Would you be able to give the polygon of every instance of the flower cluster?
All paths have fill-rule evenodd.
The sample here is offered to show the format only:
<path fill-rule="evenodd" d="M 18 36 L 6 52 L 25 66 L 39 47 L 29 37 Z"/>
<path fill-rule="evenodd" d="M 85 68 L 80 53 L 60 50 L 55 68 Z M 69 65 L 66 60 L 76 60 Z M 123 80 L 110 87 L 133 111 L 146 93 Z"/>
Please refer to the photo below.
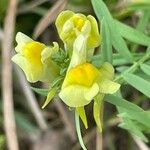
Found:
<path fill-rule="evenodd" d="M 59 47 L 58 43 L 54 42 L 53 43 L 54 46 L 48 46 L 42 43 L 33 40 L 24 34 L 19 32 L 16 36 L 16 40 L 18 44 L 15 49 L 17 53 L 12 59 L 15 63 L 19 65 L 24 72 L 29 82 L 34 82 L 38 81 L 47 82 L 50 84 L 49 92 L 46 100 L 43 106 L 43 109 L 57 93 L 64 103 L 68 106 L 75 109 L 78 113 L 84 124 L 86 128 L 88 127 L 86 115 L 84 107 L 94 100 L 93 111 L 94 118 L 96 123 L 101 131 L 100 112 L 101 103 L 105 94 L 113 94 L 119 89 L 120 85 L 117 83 L 113 82 L 114 72 L 114 68 L 110 63 L 106 62 L 98 68 L 92 64 L 91 59 L 93 56 L 94 49 L 99 46 L 101 41 L 101 37 L 99 33 L 98 26 L 96 19 L 92 15 L 86 16 L 79 13 L 76 14 L 71 11 L 67 10 L 60 13 L 56 20 L 56 26 L 60 37 L 64 44 L 64 50 Z"/>

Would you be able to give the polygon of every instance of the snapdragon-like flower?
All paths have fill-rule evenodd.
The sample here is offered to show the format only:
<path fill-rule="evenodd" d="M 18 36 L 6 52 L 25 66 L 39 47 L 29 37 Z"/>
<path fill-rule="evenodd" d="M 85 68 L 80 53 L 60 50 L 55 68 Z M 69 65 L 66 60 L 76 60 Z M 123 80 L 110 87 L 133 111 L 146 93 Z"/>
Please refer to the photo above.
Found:
<path fill-rule="evenodd" d="M 92 16 L 90 15 L 86 16 L 82 14 L 78 13 L 75 14 L 74 12 L 67 10 L 60 13 L 56 20 L 56 26 L 60 37 L 65 44 L 66 44 L 67 50 L 71 51 L 73 48 L 73 44 L 77 37 L 81 34 L 87 38 L 87 50 L 92 50 L 96 47 L 99 46 L 101 38 L 98 30 L 98 25 L 96 19 Z"/>
<path fill-rule="evenodd" d="M 105 94 L 112 94 L 116 92 L 119 88 L 120 86 L 119 84 L 112 81 L 114 76 L 114 70 L 111 64 L 106 62 L 107 63 L 102 64 L 100 68 L 96 68 L 93 64 L 87 62 L 86 59 L 86 40 L 83 35 L 80 35 L 77 39 L 74 44 L 74 48 L 71 61 L 70 66 L 65 78 L 60 92 L 59 95 L 63 102 L 70 107 L 73 107 L 78 111 L 81 118 L 85 125 L 85 127 L 87 127 L 86 114 L 85 116 L 84 106 L 88 104 L 94 99 L 94 117 L 97 124 L 100 129 L 101 129 L 101 125 L 99 117 L 100 105 L 103 98 Z"/>
<path fill-rule="evenodd" d="M 18 44 L 15 48 L 17 54 L 12 57 L 13 62 L 20 66 L 20 67 L 24 72 L 28 81 L 31 82 L 42 81 L 46 82 L 45 81 L 49 82 L 55 78 L 57 77 L 59 69 L 57 65 L 51 60 L 51 56 L 58 51 L 59 47 L 57 43 L 56 42 L 52 43 L 55 45 L 53 47 L 49 46 L 47 46 L 44 44 L 33 40 L 24 34 L 20 32 L 18 32 L 16 36 L 16 40 Z"/>
<path fill-rule="evenodd" d="M 98 69 L 93 65 L 89 63 L 85 63 L 83 64 L 77 65 L 77 66 L 71 69 L 70 70 L 67 74 L 62 86 L 62 89 L 59 95 L 66 104 L 71 107 L 79 107 L 84 106 L 90 103 L 93 98 L 99 93 L 104 94 L 111 94 L 115 93 L 118 89 L 120 85 L 112 81 L 112 79 L 114 75 L 114 70 L 110 63 L 105 63 Z"/>

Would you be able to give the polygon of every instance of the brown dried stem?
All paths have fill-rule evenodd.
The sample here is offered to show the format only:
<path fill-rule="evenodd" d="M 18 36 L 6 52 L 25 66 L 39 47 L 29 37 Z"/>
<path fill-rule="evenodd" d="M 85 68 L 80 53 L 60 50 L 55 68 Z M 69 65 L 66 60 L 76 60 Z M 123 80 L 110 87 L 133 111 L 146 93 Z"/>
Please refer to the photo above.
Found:
<path fill-rule="evenodd" d="M 55 99 L 55 102 L 54 103 L 57 109 L 61 116 L 62 121 L 64 124 L 68 132 L 68 134 L 73 142 L 76 140 L 76 133 L 73 125 L 72 125 L 68 115 L 66 111 L 61 102 L 61 101 L 58 100 L 60 99 Z"/>
<path fill-rule="evenodd" d="M 15 70 L 19 79 L 19 81 L 21 85 L 22 89 L 24 93 L 30 108 L 31 108 L 31 110 L 39 127 L 42 130 L 47 130 L 48 128 L 47 124 L 43 116 L 41 109 L 40 109 L 35 96 L 31 90 L 30 86 L 23 74 L 20 69 L 16 67 Z"/>
<path fill-rule="evenodd" d="M 50 0 L 36 0 L 29 2 L 19 7 L 17 13 L 21 14 L 30 12 L 31 11 L 34 9 L 36 8 L 34 7 L 37 7 L 42 4 L 49 1 Z"/>
<path fill-rule="evenodd" d="M 139 149 L 140 150 L 149 150 L 149 148 L 142 140 L 135 136 L 132 136 Z"/>
<path fill-rule="evenodd" d="M 39 35 L 53 22 L 54 22 L 54 21 L 59 13 L 64 9 L 67 3 L 67 0 L 58 0 L 47 12 L 41 19 L 37 25 L 34 30 L 33 36 L 35 39 L 38 38 Z"/>
<path fill-rule="evenodd" d="M 7 141 L 8 149 L 11 150 L 18 150 L 18 142 L 17 137 L 15 120 L 14 111 L 13 97 L 12 90 L 12 69 L 11 58 L 11 54 L 13 39 L 13 35 L 15 24 L 16 12 L 17 4 L 17 0 L 10 0 L 9 3 L 8 7 L 7 12 L 4 23 L 4 35 L 2 43 L 2 82 L 3 98 L 4 116 L 4 125 Z"/>

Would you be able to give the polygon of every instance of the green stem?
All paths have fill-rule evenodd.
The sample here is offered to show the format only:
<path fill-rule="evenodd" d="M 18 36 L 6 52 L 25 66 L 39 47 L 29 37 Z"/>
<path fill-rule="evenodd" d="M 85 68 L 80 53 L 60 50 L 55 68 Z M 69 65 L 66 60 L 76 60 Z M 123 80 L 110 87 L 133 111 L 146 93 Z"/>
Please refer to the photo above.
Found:
<path fill-rule="evenodd" d="M 121 74 L 121 75 L 117 76 L 119 77 L 116 77 L 114 81 L 116 81 L 122 83 L 123 81 L 123 74 L 127 73 L 131 73 L 135 71 L 140 65 L 141 64 L 145 62 L 149 57 L 150 59 L 150 49 L 149 51 L 150 48 L 150 47 L 149 47 L 146 53 L 140 60 L 136 62 L 129 68 L 122 73 Z"/>
<path fill-rule="evenodd" d="M 79 114 L 75 111 L 75 117 L 76 129 L 79 141 L 80 144 L 83 150 L 87 150 L 87 148 L 85 147 L 81 133 L 80 122 L 79 118 Z"/>

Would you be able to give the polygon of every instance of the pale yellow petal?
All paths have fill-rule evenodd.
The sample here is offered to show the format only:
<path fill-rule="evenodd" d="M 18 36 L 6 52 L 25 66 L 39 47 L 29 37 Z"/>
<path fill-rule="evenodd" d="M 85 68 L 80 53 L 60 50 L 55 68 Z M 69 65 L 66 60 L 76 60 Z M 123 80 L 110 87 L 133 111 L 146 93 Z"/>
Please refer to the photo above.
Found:
<path fill-rule="evenodd" d="M 90 103 L 90 102 L 95 96 L 98 93 L 99 89 L 98 91 L 98 86 L 93 85 L 95 86 L 89 87 L 89 88 L 84 86 L 78 85 L 71 85 L 63 89 L 61 89 L 61 90 L 59 94 L 59 95 L 63 102 L 67 104 L 70 107 L 79 107 L 84 106 Z"/>
<path fill-rule="evenodd" d="M 88 101 L 92 101 L 90 100 L 93 99 L 95 95 L 96 96 L 99 91 L 99 87 L 97 83 L 94 83 L 91 88 L 90 88 L 88 92 L 86 92 L 84 96 L 85 96 L 85 97 Z"/>
<path fill-rule="evenodd" d="M 58 16 L 55 23 L 59 34 L 63 31 L 62 30 L 64 23 L 74 15 L 74 12 L 67 10 L 66 11 L 62 11 Z"/>
<path fill-rule="evenodd" d="M 16 36 L 16 42 L 18 43 L 16 47 L 15 48 L 16 52 L 18 52 L 22 51 L 23 47 L 28 43 L 33 41 L 31 38 L 24 34 L 20 32 L 18 32 Z"/>
<path fill-rule="evenodd" d="M 82 35 L 78 36 L 78 37 L 75 41 L 73 47 L 73 52 L 70 64 L 69 63 L 68 71 L 72 68 L 80 64 L 82 64 L 86 62 L 86 40 L 84 36 Z"/>
<path fill-rule="evenodd" d="M 88 17 L 87 15 L 87 19 L 90 21 L 91 25 L 91 31 L 90 35 L 88 39 L 88 45 L 89 49 L 94 48 L 99 46 L 101 41 L 101 37 L 99 33 L 97 21 L 96 20 L 93 16 L 89 15 Z"/>
<path fill-rule="evenodd" d="M 110 63 L 106 62 L 100 67 L 100 69 L 99 70 L 102 77 L 108 78 L 108 79 L 112 80 L 114 76 L 114 69 L 112 65 Z"/>
<path fill-rule="evenodd" d="M 120 87 L 120 84 L 119 84 L 107 79 L 103 79 L 103 81 L 102 79 L 100 83 L 99 81 L 99 85 L 100 93 L 111 94 L 115 93 Z"/>
<path fill-rule="evenodd" d="M 12 57 L 12 61 L 16 63 L 24 72 L 28 81 L 30 82 L 34 82 L 33 83 L 39 80 L 41 80 L 42 76 L 42 72 L 43 72 L 42 68 L 37 66 L 32 66 L 32 64 L 30 64 L 26 58 L 19 54 L 17 54 Z"/>
<path fill-rule="evenodd" d="M 50 46 L 43 49 L 41 53 L 41 59 L 42 63 L 45 63 L 46 60 L 51 59 L 52 55 L 58 52 L 59 48 L 59 46 L 57 42 L 53 42 L 53 45 L 55 46 Z"/>

